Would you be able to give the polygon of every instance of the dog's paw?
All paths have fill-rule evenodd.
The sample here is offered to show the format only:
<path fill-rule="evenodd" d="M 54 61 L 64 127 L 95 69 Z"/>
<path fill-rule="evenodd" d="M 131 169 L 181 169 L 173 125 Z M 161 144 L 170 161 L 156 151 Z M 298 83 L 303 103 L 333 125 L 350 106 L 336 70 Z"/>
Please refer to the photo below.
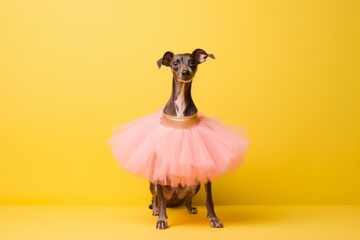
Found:
<path fill-rule="evenodd" d="M 198 212 L 197 208 L 193 207 L 192 207 L 188 209 L 189 214 L 197 214 Z"/>
<path fill-rule="evenodd" d="M 214 217 L 212 218 L 210 218 L 211 227 L 216 228 L 222 228 L 224 227 L 222 223 L 218 218 Z"/>
<path fill-rule="evenodd" d="M 164 229 L 168 228 L 168 225 L 167 220 L 158 220 L 156 224 L 156 228 L 159 229 Z"/>
<path fill-rule="evenodd" d="M 157 208 L 153 208 L 152 211 L 152 215 L 155 216 L 159 216 L 159 210 Z"/>

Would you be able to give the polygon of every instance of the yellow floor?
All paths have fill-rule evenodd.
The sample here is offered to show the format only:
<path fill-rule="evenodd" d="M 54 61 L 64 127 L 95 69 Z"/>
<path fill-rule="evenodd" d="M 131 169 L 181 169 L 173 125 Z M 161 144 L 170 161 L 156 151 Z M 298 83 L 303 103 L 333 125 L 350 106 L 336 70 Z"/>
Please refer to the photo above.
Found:
<path fill-rule="evenodd" d="M 345 240 L 360 240 L 360 206 L 216 206 L 217 214 L 226 227 L 222 229 L 212 229 L 206 217 L 206 211 L 204 207 L 199 207 L 199 215 L 189 215 L 184 208 L 169 209 L 168 213 L 170 229 L 164 230 L 155 230 L 156 217 L 152 216 L 150 211 L 146 206 L 118 207 L 50 206 L 0 206 L 0 240 L 7 240 L 53 240 L 62 239 L 66 240 L 97 239 L 105 240 L 116 239 L 165 239 L 169 240 L 178 239 L 186 240 L 191 239 L 207 240 L 211 239 L 224 240 L 230 239 L 251 240 L 263 239 L 290 240 L 302 239 L 306 240 L 313 239 L 321 239 L 330 240 L 334 239 Z"/>

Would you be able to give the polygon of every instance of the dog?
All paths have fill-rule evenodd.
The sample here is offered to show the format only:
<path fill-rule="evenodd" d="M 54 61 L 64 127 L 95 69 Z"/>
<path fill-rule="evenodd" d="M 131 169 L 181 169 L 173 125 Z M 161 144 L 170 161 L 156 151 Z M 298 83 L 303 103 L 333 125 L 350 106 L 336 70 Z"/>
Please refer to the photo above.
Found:
<path fill-rule="evenodd" d="M 197 71 L 198 65 L 206 61 L 208 57 L 215 59 L 214 55 L 206 53 L 203 49 L 195 49 L 192 53 L 182 54 L 175 54 L 169 51 L 164 54 L 162 58 L 157 61 L 157 64 L 159 68 L 163 65 L 170 68 L 172 72 L 172 90 L 170 99 L 166 104 L 163 110 L 166 115 L 177 117 L 184 117 L 191 116 L 197 113 L 197 109 L 191 96 L 191 89 L 192 81 Z M 174 186 L 158 184 L 150 182 L 150 190 L 152 194 L 152 202 L 149 208 L 152 209 L 152 214 L 159 217 L 156 224 L 156 229 L 165 229 L 169 227 L 167 220 L 166 207 L 175 207 L 184 204 L 190 214 L 195 214 L 198 212 L 196 208 L 192 206 L 192 198 L 197 194 L 200 189 L 200 183 L 192 186 Z M 222 228 L 223 224 L 218 218 L 215 213 L 211 187 L 211 182 L 209 181 L 204 184 L 206 195 L 206 200 L 207 216 L 210 221 L 211 227 L 218 228 Z"/>

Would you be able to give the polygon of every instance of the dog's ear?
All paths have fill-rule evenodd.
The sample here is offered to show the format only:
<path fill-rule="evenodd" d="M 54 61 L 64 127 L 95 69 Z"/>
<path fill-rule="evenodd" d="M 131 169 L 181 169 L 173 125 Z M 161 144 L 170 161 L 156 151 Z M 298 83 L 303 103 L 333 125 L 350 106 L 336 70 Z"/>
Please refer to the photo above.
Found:
<path fill-rule="evenodd" d="M 215 56 L 213 54 L 209 54 L 204 51 L 205 50 L 199 49 L 195 49 L 192 54 L 192 55 L 196 60 L 198 64 L 205 62 L 207 57 L 209 57 L 213 59 L 215 59 Z"/>
<path fill-rule="evenodd" d="M 174 53 L 173 53 L 169 51 L 167 51 L 162 58 L 157 61 L 157 63 L 159 70 L 161 67 L 161 65 L 170 66 L 171 61 L 174 56 Z"/>

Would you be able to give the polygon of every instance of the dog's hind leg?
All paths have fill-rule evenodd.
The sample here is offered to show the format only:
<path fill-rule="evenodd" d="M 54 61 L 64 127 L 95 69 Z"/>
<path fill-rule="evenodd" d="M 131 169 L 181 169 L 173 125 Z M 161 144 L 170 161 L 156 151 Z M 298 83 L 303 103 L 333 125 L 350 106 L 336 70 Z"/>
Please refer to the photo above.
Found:
<path fill-rule="evenodd" d="M 185 201 L 185 205 L 187 209 L 187 211 L 191 214 L 197 214 L 198 212 L 197 208 L 193 207 L 192 204 L 192 200 L 193 196 L 190 192 L 189 194 L 187 194 Z"/>
<path fill-rule="evenodd" d="M 152 210 L 152 214 L 153 216 L 157 216 L 159 215 L 158 204 L 158 198 L 157 194 L 152 197 L 152 202 L 150 206 L 148 207 Z"/>
<path fill-rule="evenodd" d="M 222 228 L 223 226 L 222 222 L 218 219 L 215 213 L 214 208 L 213 200 L 212 198 L 211 183 L 209 180 L 206 184 L 205 182 L 206 198 L 207 216 L 210 219 L 211 227 L 218 228 Z"/>
<path fill-rule="evenodd" d="M 150 183 L 150 191 L 152 194 L 152 200 L 150 206 L 149 204 L 149 209 L 153 210 L 152 211 L 152 215 L 154 216 L 158 216 L 159 215 L 158 204 L 158 195 L 156 185 L 152 183 Z"/>

